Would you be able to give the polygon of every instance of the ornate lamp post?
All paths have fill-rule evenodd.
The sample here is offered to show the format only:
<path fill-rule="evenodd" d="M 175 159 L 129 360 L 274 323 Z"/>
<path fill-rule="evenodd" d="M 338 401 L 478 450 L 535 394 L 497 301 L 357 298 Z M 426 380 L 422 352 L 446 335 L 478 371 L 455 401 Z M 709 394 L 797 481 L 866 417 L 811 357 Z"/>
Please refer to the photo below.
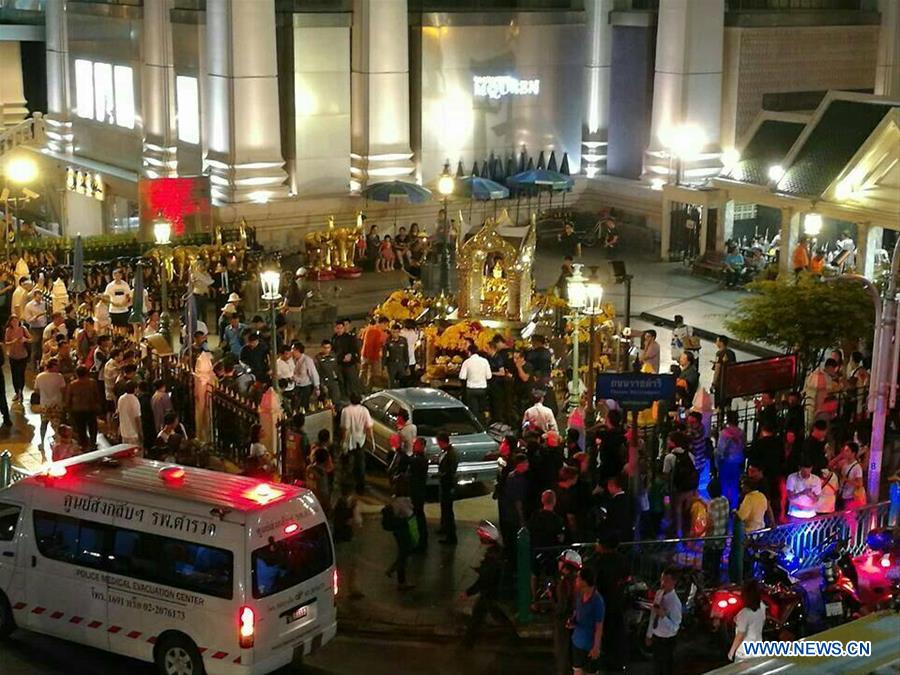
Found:
<path fill-rule="evenodd" d="M 576 262 L 573 266 L 573 272 L 567 283 L 568 301 L 571 312 L 570 316 L 573 325 L 572 338 L 572 374 L 571 389 L 573 394 L 578 393 L 580 380 L 579 373 L 580 362 L 579 353 L 579 325 L 582 311 L 587 303 L 587 279 L 581 272 L 583 265 Z"/>
<path fill-rule="evenodd" d="M 153 223 L 154 236 L 157 246 L 161 248 L 160 263 L 161 304 L 160 321 L 160 326 L 167 342 L 171 343 L 170 319 L 168 311 L 169 304 L 168 297 L 168 257 L 170 253 L 169 247 L 172 227 L 168 221 L 160 219 Z"/>
<path fill-rule="evenodd" d="M 270 348 L 270 356 L 273 381 L 273 387 L 278 391 L 279 389 L 276 375 L 277 343 L 277 329 L 276 325 L 277 305 L 281 300 L 282 296 L 279 291 L 281 275 L 279 270 L 271 269 L 260 272 L 260 282 L 262 293 L 262 299 L 269 303 L 272 331 L 272 338 Z"/>

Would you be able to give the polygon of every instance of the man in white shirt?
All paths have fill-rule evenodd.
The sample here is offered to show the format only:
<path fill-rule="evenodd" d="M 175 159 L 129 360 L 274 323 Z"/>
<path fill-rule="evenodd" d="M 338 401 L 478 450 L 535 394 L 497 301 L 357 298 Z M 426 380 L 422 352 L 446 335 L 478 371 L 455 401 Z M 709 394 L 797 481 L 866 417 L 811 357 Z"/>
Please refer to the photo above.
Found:
<path fill-rule="evenodd" d="M 358 494 L 363 494 L 365 487 L 365 452 L 363 448 L 369 439 L 374 447 L 374 439 L 372 434 L 373 424 L 371 416 L 368 409 L 361 405 L 361 398 L 358 392 L 351 392 L 350 397 L 350 404 L 341 411 L 340 426 L 342 437 L 342 447 L 344 454 L 349 454 Z"/>
<path fill-rule="evenodd" d="M 115 328 L 126 329 L 128 326 L 128 317 L 130 312 L 132 301 L 132 289 L 123 279 L 123 273 L 121 269 L 116 269 L 113 273 L 113 280 L 106 287 L 103 294 L 109 297 L 110 306 L 109 311 L 112 324 Z"/>
<path fill-rule="evenodd" d="M 294 376 L 295 372 L 295 362 L 293 358 L 290 345 L 286 344 L 282 344 L 279 349 L 278 357 L 276 360 L 276 370 L 275 374 L 276 380 L 282 388 L 283 393 L 291 395 L 295 388 Z"/>
<path fill-rule="evenodd" d="M 534 404 L 526 410 L 523 416 L 523 428 L 527 427 L 545 433 L 551 431 L 558 432 L 558 426 L 554 415 L 551 409 L 544 405 L 544 392 L 541 390 L 534 390 L 533 397 Z"/>
<path fill-rule="evenodd" d="M 33 283 L 31 279 L 27 277 L 21 277 L 17 286 L 13 292 L 11 302 L 11 314 L 24 321 L 24 306 L 28 303 L 31 292 L 33 288 Z"/>
<path fill-rule="evenodd" d="M 416 347 L 419 337 L 418 331 L 413 320 L 404 321 L 404 326 L 400 331 L 400 335 L 407 341 L 410 372 L 414 374 L 416 367 Z"/>
<path fill-rule="evenodd" d="M 682 603 L 675 591 L 678 573 L 676 569 L 668 568 L 661 575 L 660 589 L 656 592 L 645 639 L 647 644 L 653 649 L 654 673 L 675 673 L 674 656 L 676 641 L 682 618 Z"/>
<path fill-rule="evenodd" d="M 800 462 L 798 471 L 789 475 L 786 481 L 786 488 L 788 499 L 788 516 L 799 519 L 807 519 L 816 516 L 819 497 L 822 492 L 822 482 L 818 475 L 812 474 L 812 462 L 804 456 Z"/>
<path fill-rule="evenodd" d="M 28 301 L 24 306 L 22 315 L 22 319 L 29 327 L 32 339 L 32 350 L 31 357 L 35 364 L 39 363 L 42 354 L 43 336 L 44 329 L 48 323 L 48 317 L 46 305 L 41 291 L 37 290 L 32 292 L 32 300 Z"/>
<path fill-rule="evenodd" d="M 484 422 L 488 406 L 488 382 L 491 378 L 492 374 L 489 361 L 480 355 L 475 345 L 470 345 L 468 350 L 469 356 L 462 364 L 459 375 L 460 379 L 465 383 L 465 389 L 463 400 L 466 405 L 479 420 Z"/>
<path fill-rule="evenodd" d="M 294 341 L 291 351 L 294 362 L 294 370 L 293 377 L 298 404 L 304 408 L 308 407 L 312 395 L 318 395 L 320 384 L 320 378 L 314 361 L 309 355 L 305 354 L 305 346 L 300 341 Z"/>
<path fill-rule="evenodd" d="M 62 313 L 56 312 L 52 314 L 52 321 L 48 324 L 45 327 L 42 334 L 42 343 L 55 338 L 58 335 L 68 336 L 68 332 L 65 323 L 65 317 Z"/>
<path fill-rule="evenodd" d="M 119 431 L 123 443 L 141 445 L 142 428 L 140 402 L 135 394 L 136 386 L 135 381 L 128 381 L 125 386 L 125 393 L 120 396 L 117 403 L 117 412 L 119 419 Z"/>

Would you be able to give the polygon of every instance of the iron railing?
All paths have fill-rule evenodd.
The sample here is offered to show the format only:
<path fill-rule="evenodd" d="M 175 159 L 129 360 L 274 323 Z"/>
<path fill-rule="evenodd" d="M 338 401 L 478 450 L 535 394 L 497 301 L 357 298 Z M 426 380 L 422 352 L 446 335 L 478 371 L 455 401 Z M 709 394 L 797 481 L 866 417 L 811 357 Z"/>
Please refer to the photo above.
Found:
<path fill-rule="evenodd" d="M 257 403 L 248 397 L 240 394 L 224 386 L 212 384 L 207 388 L 207 405 L 211 419 L 211 433 L 212 443 L 217 453 L 239 463 L 246 458 L 250 443 L 251 428 L 260 422 Z"/>
<path fill-rule="evenodd" d="M 0 489 L 6 488 L 24 478 L 29 477 L 30 473 L 16 466 L 12 462 L 12 454 L 7 450 L 0 453 Z"/>

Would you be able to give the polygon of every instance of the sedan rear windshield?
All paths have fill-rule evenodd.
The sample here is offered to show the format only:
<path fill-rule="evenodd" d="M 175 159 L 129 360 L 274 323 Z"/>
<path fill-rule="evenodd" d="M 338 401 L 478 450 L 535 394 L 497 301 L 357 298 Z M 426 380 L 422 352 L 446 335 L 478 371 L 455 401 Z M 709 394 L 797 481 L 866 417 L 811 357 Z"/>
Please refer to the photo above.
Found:
<path fill-rule="evenodd" d="M 269 544 L 253 551 L 251 559 L 252 569 L 252 593 L 254 598 L 263 598 L 288 589 L 324 572 L 334 564 L 334 557 L 327 524 L 321 523 L 281 541 L 270 540 Z"/>
<path fill-rule="evenodd" d="M 484 431 L 482 426 L 466 407 L 450 407 L 448 408 L 425 408 L 414 410 L 412 422 L 416 425 L 418 435 L 432 437 L 443 431 L 451 436 L 477 434 Z"/>

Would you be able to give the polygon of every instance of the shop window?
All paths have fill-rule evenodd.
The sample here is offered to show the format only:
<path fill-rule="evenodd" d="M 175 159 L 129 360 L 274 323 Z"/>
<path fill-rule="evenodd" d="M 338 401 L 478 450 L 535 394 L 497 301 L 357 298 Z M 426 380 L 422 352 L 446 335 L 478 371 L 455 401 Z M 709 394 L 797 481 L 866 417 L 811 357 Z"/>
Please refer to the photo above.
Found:
<path fill-rule="evenodd" d="M 123 66 L 115 66 L 114 71 L 115 113 L 115 122 L 118 126 L 130 129 L 134 129 L 135 117 L 133 79 L 133 71 L 131 67 Z"/>
<path fill-rule="evenodd" d="M 80 118 L 94 119 L 93 63 L 87 60 L 79 59 L 75 61 L 76 110 L 77 114 Z"/>
<path fill-rule="evenodd" d="M 195 144 L 200 143 L 200 112 L 198 78 L 185 76 L 176 76 L 177 131 L 179 140 L 186 143 Z"/>
<path fill-rule="evenodd" d="M 112 70 L 112 65 L 105 63 L 94 63 L 94 72 L 95 120 L 106 123 L 112 123 L 114 116 L 114 92 Z"/>

